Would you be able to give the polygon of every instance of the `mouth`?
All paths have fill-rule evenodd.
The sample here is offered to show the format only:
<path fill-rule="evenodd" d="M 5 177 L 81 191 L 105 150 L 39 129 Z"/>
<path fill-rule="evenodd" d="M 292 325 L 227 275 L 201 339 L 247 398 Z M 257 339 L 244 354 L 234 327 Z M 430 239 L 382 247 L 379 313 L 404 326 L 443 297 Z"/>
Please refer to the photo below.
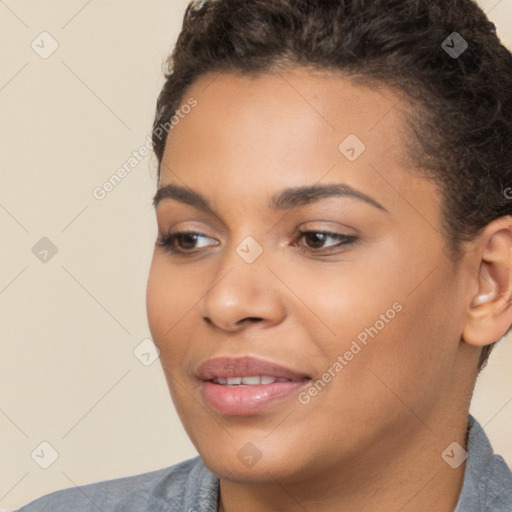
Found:
<path fill-rule="evenodd" d="M 233 377 L 223 378 L 219 377 L 211 380 L 212 383 L 233 387 L 244 386 L 267 385 L 272 384 L 276 382 L 292 382 L 291 379 L 284 378 L 280 378 L 269 376 L 247 376 L 241 377 Z"/>
<path fill-rule="evenodd" d="M 311 378 L 305 374 L 280 365 L 252 357 L 232 358 L 223 357 L 208 360 L 199 367 L 196 374 L 201 382 L 201 393 L 205 404 L 217 412 L 226 415 L 251 415 L 259 413 L 277 403 L 292 397 L 310 382 Z"/>

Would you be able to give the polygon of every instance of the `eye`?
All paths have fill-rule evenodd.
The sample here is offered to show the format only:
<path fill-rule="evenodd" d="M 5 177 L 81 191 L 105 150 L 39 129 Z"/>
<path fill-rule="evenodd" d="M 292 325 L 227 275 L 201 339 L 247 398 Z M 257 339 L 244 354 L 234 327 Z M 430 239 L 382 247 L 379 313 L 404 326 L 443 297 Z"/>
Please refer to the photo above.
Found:
<path fill-rule="evenodd" d="M 330 252 L 333 248 L 347 246 L 354 243 L 357 239 L 356 236 L 324 231 L 299 231 L 299 239 L 303 239 L 313 245 L 311 246 L 302 247 L 301 249 L 310 252 L 327 252 L 323 246 L 329 238 L 338 241 L 338 243 L 329 245 L 328 248 Z"/>
<path fill-rule="evenodd" d="M 157 238 L 156 243 L 165 250 L 175 254 L 183 254 L 190 253 L 196 249 L 199 249 L 195 245 L 198 239 L 208 239 L 210 238 L 200 233 L 190 232 L 169 232 Z M 178 247 L 176 246 L 176 242 L 178 242 Z"/>
<path fill-rule="evenodd" d="M 204 244 L 201 246 L 196 246 L 197 242 L 202 239 L 207 240 L 212 239 L 202 234 L 193 232 L 169 232 L 157 238 L 157 244 L 165 250 L 174 254 L 181 255 L 191 254 L 198 249 L 206 247 L 211 244 Z M 299 231 L 298 240 L 304 239 L 309 244 L 305 246 L 301 246 L 301 250 L 316 253 L 326 252 L 324 245 L 328 239 L 336 240 L 337 243 L 328 245 L 329 252 L 333 248 L 347 246 L 354 243 L 358 238 L 355 236 L 323 231 Z"/>

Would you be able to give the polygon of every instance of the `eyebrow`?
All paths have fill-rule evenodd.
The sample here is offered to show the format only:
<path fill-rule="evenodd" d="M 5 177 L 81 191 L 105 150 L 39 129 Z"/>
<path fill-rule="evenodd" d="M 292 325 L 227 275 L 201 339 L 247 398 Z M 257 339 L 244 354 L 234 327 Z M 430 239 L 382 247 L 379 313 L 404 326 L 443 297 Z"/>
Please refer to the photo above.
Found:
<path fill-rule="evenodd" d="M 350 197 L 358 199 L 379 209 L 389 213 L 387 209 L 371 197 L 345 184 L 330 184 L 326 185 L 320 185 L 304 186 L 284 189 L 278 193 L 273 195 L 269 202 L 268 207 L 271 211 L 282 211 L 309 205 L 326 198 L 335 197 Z M 215 211 L 208 199 L 200 193 L 189 188 L 173 184 L 169 184 L 158 189 L 153 199 L 153 206 L 155 207 L 163 200 L 168 199 L 172 199 L 189 205 L 211 214 L 216 215 Z"/>

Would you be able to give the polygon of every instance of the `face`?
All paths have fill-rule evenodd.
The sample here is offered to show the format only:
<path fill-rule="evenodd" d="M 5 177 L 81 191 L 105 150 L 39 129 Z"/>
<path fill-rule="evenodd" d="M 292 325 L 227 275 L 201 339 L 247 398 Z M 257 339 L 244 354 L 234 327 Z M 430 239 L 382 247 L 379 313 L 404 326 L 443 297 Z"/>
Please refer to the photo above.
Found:
<path fill-rule="evenodd" d="M 218 475 L 252 483 L 277 478 L 296 482 L 354 461 L 388 456 L 398 443 L 413 438 L 425 423 L 440 421 L 449 406 L 447 394 L 457 363 L 463 319 L 464 277 L 447 256 L 441 229 L 441 199 L 435 185 L 412 172 L 406 161 L 402 140 L 406 137 L 399 96 L 385 88 L 371 89 L 340 78 L 298 68 L 255 78 L 225 74 L 202 76 L 187 92 L 183 105 L 192 98 L 198 104 L 171 129 L 163 158 L 156 210 L 158 233 L 147 289 L 148 320 L 174 403 L 187 432 L 208 467 Z"/>

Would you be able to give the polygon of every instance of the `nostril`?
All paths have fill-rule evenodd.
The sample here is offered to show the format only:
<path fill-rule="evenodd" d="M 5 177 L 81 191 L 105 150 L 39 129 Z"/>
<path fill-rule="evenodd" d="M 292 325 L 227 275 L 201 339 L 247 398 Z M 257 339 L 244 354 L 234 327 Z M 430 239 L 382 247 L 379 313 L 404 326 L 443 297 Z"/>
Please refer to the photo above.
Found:
<path fill-rule="evenodd" d="M 263 321 L 263 319 L 259 317 L 246 317 L 236 322 L 236 326 L 243 325 L 246 323 L 258 323 Z"/>

